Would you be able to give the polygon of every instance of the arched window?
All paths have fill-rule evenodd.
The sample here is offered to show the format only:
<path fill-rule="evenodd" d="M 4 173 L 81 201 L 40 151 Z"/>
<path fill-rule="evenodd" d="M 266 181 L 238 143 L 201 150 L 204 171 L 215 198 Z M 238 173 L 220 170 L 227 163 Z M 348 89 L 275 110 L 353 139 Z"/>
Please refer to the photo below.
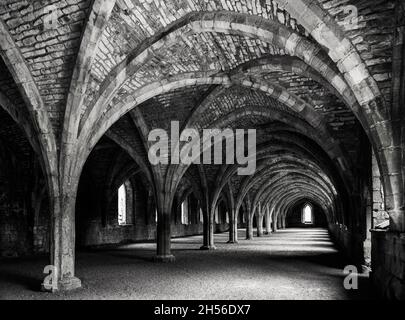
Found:
<path fill-rule="evenodd" d="M 181 223 L 185 225 L 187 225 L 189 224 L 188 213 L 188 198 L 187 198 L 182 202 L 181 207 Z"/>
<path fill-rule="evenodd" d="M 120 186 L 118 190 L 118 221 L 119 225 L 125 225 L 126 223 L 126 208 L 127 204 L 126 197 L 126 191 L 125 186 L 124 184 Z"/>
<path fill-rule="evenodd" d="M 313 212 L 312 207 L 309 203 L 305 204 L 303 208 L 302 221 L 305 224 L 312 224 L 313 222 Z"/>
<path fill-rule="evenodd" d="M 199 219 L 200 223 L 203 223 L 204 219 L 203 221 L 203 212 L 201 207 L 200 206 L 199 213 Z"/>
<path fill-rule="evenodd" d="M 133 209 L 133 190 L 130 181 L 127 181 L 119 187 L 118 192 L 118 225 L 133 225 L 133 218 L 134 214 Z"/>

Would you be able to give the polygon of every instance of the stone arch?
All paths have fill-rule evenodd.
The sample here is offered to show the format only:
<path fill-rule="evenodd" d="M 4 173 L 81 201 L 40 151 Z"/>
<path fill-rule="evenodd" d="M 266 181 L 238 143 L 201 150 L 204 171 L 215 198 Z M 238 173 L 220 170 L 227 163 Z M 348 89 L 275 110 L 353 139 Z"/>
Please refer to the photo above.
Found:
<path fill-rule="evenodd" d="M 276 175 L 272 180 L 268 181 L 267 186 L 265 185 L 261 188 L 263 189 L 267 187 L 268 189 L 264 192 L 262 192 L 262 196 L 271 198 L 275 199 L 277 198 L 285 192 L 285 188 L 282 186 L 289 186 L 289 184 L 279 184 L 277 183 L 283 180 L 280 180 Z M 333 197 L 331 198 L 330 199 L 325 192 L 321 190 L 324 190 L 325 186 L 318 189 L 333 202 L 336 202 L 335 193 L 332 188 L 327 192 Z M 319 188 L 316 186 L 318 182 L 314 181 L 310 184 L 312 189 L 315 188 Z M 280 195 L 274 193 L 274 189 L 270 189 L 274 186 L 275 188 L 279 187 L 279 189 Z M 290 183 L 292 184 L 299 178 L 295 176 L 294 175 L 294 179 L 290 179 Z M 266 168 L 265 166 L 265 172 L 267 169 L 267 174 L 272 174 L 272 172 L 270 172 L 271 168 L 271 167 Z M 241 192 L 243 194 L 239 194 L 239 198 L 237 199 L 240 199 L 244 197 L 246 193 Z M 264 177 L 262 178 L 267 181 L 267 177 L 262 174 L 259 175 Z M 285 177 L 286 179 L 290 176 L 286 175 Z M 260 199 L 256 199 L 252 201 L 257 201 Z M 306 184 L 308 188 L 308 181 Z M 316 176 L 316 171 L 314 171 L 314 172 Z M 280 178 L 283 179 L 285 178 Z"/>
<path fill-rule="evenodd" d="M 276 174 L 282 173 L 282 171 L 287 169 L 292 165 L 282 165 L 279 161 L 272 164 L 265 164 L 257 171 L 257 175 L 261 177 L 261 180 L 266 179 L 268 184 L 263 184 L 263 188 L 269 185 L 276 183 L 278 178 Z M 246 179 L 244 183 L 242 184 L 236 205 L 236 209 L 238 209 L 242 203 L 243 199 L 252 187 L 253 185 L 257 184 L 256 180 L 257 176 L 250 179 Z M 302 161 L 300 164 L 299 158 L 290 158 L 294 161 L 301 166 L 301 172 L 304 172 L 305 168 L 302 165 Z M 332 185 L 329 181 L 328 186 L 330 192 L 333 192 Z M 256 198 L 252 199 L 253 202 L 256 202 L 258 196 L 261 196 L 258 191 Z M 268 179 L 268 175 L 274 175 L 274 178 L 270 180 Z M 312 168 L 311 167 L 311 171 L 316 175 L 317 171 Z M 283 158 L 282 161 L 288 160 L 288 158 Z M 321 178 L 318 174 L 318 179 Z M 298 168 L 294 170 L 298 170 L 299 166 Z M 305 170 L 308 172 L 308 169 Z"/>
<path fill-rule="evenodd" d="M 371 140 L 384 181 L 384 191 L 392 229 L 401 231 L 405 230 L 405 221 L 404 212 L 401 208 L 403 204 L 402 175 L 400 164 L 398 133 L 392 126 L 390 113 L 377 84 L 373 78 L 353 45 L 330 15 L 326 12 L 315 2 L 307 0 L 299 0 L 291 3 L 287 0 L 276 0 L 280 7 L 287 10 L 307 31 L 319 44 L 325 46 L 328 50 L 328 56 L 334 61 L 352 89 L 361 107 L 375 117 L 375 121 L 370 121 Z"/>
<path fill-rule="evenodd" d="M 62 143 L 67 144 L 71 136 L 75 136 L 77 129 L 76 125 L 78 120 L 79 113 L 79 109 L 83 102 L 84 98 L 84 91 L 87 87 L 89 81 L 91 68 L 94 60 L 95 52 L 100 40 L 103 31 L 108 21 L 117 0 L 94 0 L 87 22 L 85 30 L 82 36 L 80 48 L 76 59 L 76 63 L 73 72 L 68 96 L 66 104 L 64 127 L 62 139 Z"/>
<path fill-rule="evenodd" d="M 51 259 L 52 263 L 59 271 L 58 275 L 60 288 L 68 287 L 73 283 L 72 287 L 78 287 L 81 285 L 79 279 L 73 277 L 74 272 L 74 248 L 70 245 L 71 239 L 75 237 L 74 217 L 65 211 L 63 207 L 70 206 L 74 211 L 74 203 L 64 203 L 66 197 L 61 196 L 64 187 L 60 185 L 60 181 L 62 180 L 69 184 L 69 177 L 65 175 L 63 168 L 59 168 L 58 164 L 57 143 L 54 133 L 53 127 L 41 95 L 24 58 L 3 21 L 0 18 L 0 33 L 2 36 L 0 39 L 0 55 L 8 68 L 18 88 L 27 108 L 30 125 L 33 128 L 29 132 L 34 134 L 34 139 L 38 141 L 38 147 L 40 162 L 46 178 L 50 204 L 52 215 L 51 219 L 53 228 L 51 246 Z M 64 259 L 64 256 L 73 257 L 73 259 Z"/>
<path fill-rule="evenodd" d="M 313 222 L 313 205 L 309 202 L 307 202 L 303 205 L 302 210 L 302 221 L 303 223 L 307 223 L 308 222 L 312 224 Z M 308 219 L 307 215 L 308 213 L 308 209 L 311 216 L 310 215 L 309 220 L 306 219 Z"/>
<path fill-rule="evenodd" d="M 274 117 L 279 120 L 285 120 L 282 118 L 287 116 L 281 116 L 274 111 L 271 111 L 265 108 L 261 108 L 257 107 L 256 110 L 249 110 L 244 109 L 227 115 L 227 117 L 211 124 L 211 126 L 217 128 L 222 127 L 234 121 L 239 117 L 244 117 L 249 115 L 250 113 L 264 117 Z M 329 143 L 322 143 L 321 145 L 325 147 L 326 151 L 331 154 L 331 158 L 336 162 L 337 166 L 341 167 L 343 172 L 348 170 L 348 166 L 344 159 L 343 153 L 339 145 L 337 145 L 332 137 L 330 136 L 325 128 L 323 128 L 323 136 L 327 141 L 329 138 Z M 169 170 L 169 175 L 170 179 L 168 179 L 172 185 L 168 190 L 171 188 L 175 189 L 177 184 L 179 180 L 176 178 L 182 176 L 186 169 L 179 166 L 181 170 L 176 172 L 175 166 L 171 166 Z M 310 130 L 314 130 L 314 127 L 309 125 L 306 131 Z M 317 134 L 316 136 L 315 131 L 313 137 L 318 141 Z M 260 90 L 266 89 L 266 86 L 261 86 Z M 318 130 L 320 129 L 318 125 Z"/>
<path fill-rule="evenodd" d="M 264 194 L 273 194 L 275 199 L 279 199 L 285 191 L 287 183 L 289 183 L 293 186 L 297 186 L 301 184 L 310 190 L 319 197 L 324 199 L 325 203 L 331 205 L 336 201 L 328 195 L 325 191 L 318 183 L 315 179 L 311 178 L 308 176 L 301 173 L 296 173 L 290 172 L 289 174 L 279 179 L 278 185 L 274 179 L 266 185 L 262 187 L 263 191 L 261 192 Z M 280 195 L 276 195 L 279 190 L 281 193 Z M 257 198 L 253 201 L 259 201 Z M 286 188 L 289 189 L 290 187 Z"/>
<path fill-rule="evenodd" d="M 19 89 L 27 108 L 28 113 L 32 124 L 22 123 L 29 136 L 37 140 L 40 153 L 41 163 L 47 178 L 49 192 L 52 203 L 59 195 L 59 187 L 57 167 L 56 142 L 48 114 L 41 96 L 29 70 L 25 60 L 3 21 L 0 19 L 0 33 L 3 35 L 0 40 L 0 55 L 6 65 Z M 6 103 L 10 108 L 12 104 Z M 15 111 L 12 116 L 16 116 Z M 32 126 L 32 129 L 26 128 Z"/>
<path fill-rule="evenodd" d="M 374 148 L 379 151 L 380 165 L 384 173 L 387 197 L 391 206 L 398 207 L 398 204 L 402 202 L 402 196 L 394 190 L 398 184 L 399 175 L 397 174 L 398 168 L 394 168 L 388 166 L 388 162 L 392 157 L 396 157 L 396 150 L 388 147 L 392 147 L 392 142 L 388 142 L 390 135 L 390 125 L 379 112 L 373 112 L 372 115 L 377 115 L 377 119 L 367 119 L 367 115 L 365 115 L 359 110 L 354 110 L 357 116 L 363 124 L 363 126 L 368 134 L 371 135 Z M 378 91 L 378 87 L 368 85 L 368 83 L 376 84 L 374 80 L 366 74 L 362 68 L 365 64 L 357 64 L 356 72 L 362 73 L 363 78 L 361 83 L 365 85 L 365 89 L 359 91 L 358 83 L 353 82 L 353 72 L 349 71 L 345 74 L 349 79 L 350 89 L 354 92 L 362 108 L 374 110 L 380 105 L 381 100 Z M 210 14 L 216 17 L 212 20 L 207 19 L 207 13 L 199 21 L 197 17 L 193 23 L 193 28 L 200 31 L 205 30 L 211 30 L 216 32 L 228 24 L 232 26 L 225 15 L 217 14 Z M 300 37 L 293 33 L 283 40 L 278 38 L 280 42 L 290 46 L 289 49 L 296 54 L 300 54 L 299 50 L 302 50 L 302 41 L 307 41 L 298 38 Z M 264 36 L 269 35 L 266 31 L 260 31 L 257 27 L 253 26 L 247 27 L 242 25 L 237 27 L 235 22 L 232 28 L 238 32 L 249 32 L 254 36 L 260 35 Z M 340 91 L 345 91 L 348 87 L 339 75 L 338 78 L 334 78 L 333 83 L 341 85 Z M 322 62 L 322 59 L 307 61 L 309 57 L 301 52 L 305 61 L 310 65 L 315 66 Z M 351 55 L 351 58 L 340 60 L 343 64 L 355 61 L 359 62 L 357 58 Z M 396 210 L 391 210 L 395 216 L 402 215 Z M 367 94 L 372 98 L 368 100 L 363 99 Z M 261 18 L 253 18 L 248 21 L 257 21 Z M 347 39 L 343 38 L 342 42 L 347 43 Z M 397 165 L 398 161 L 393 160 L 393 164 Z M 318 51 L 313 48 L 312 53 Z M 393 172 L 390 176 L 386 172 Z M 260 26 L 265 25 L 260 22 Z M 336 55 L 336 57 L 341 58 L 341 56 Z M 125 70 L 122 67 L 121 71 Z"/>
<path fill-rule="evenodd" d="M 265 168 L 266 166 L 265 164 L 263 165 L 259 162 L 269 156 L 266 156 L 266 153 L 269 153 L 271 158 L 271 154 L 274 157 L 278 156 L 277 155 L 276 151 L 277 149 L 273 147 L 270 147 L 267 152 L 263 152 L 263 155 L 258 155 L 257 158 L 258 163 L 256 173 L 260 172 L 261 168 Z M 217 183 L 220 189 L 224 181 L 228 180 L 231 175 L 235 173 L 235 167 L 233 167 L 229 170 L 231 173 L 227 175 L 224 175 L 224 177 L 220 177 Z M 313 149 L 307 149 L 306 153 L 304 152 L 303 152 L 301 157 L 307 158 L 311 153 L 314 154 L 315 150 Z M 294 153 L 295 148 L 291 148 L 287 146 L 283 146 L 283 152 L 285 152 L 289 150 Z M 328 172 L 328 175 L 332 173 L 328 171 L 326 163 L 323 166 L 323 170 L 327 170 L 324 172 Z M 236 203 L 236 210 L 239 207 L 241 199 L 239 198 Z M 301 142 L 297 148 L 301 148 L 305 145 Z M 290 141 L 290 143 L 294 143 L 297 141 L 291 140 Z M 246 179 L 247 182 L 252 179 Z M 289 141 L 290 140 L 285 140 L 285 141 Z"/>
<path fill-rule="evenodd" d="M 298 185 L 294 186 L 298 189 L 294 190 L 282 191 L 278 190 L 278 198 L 273 198 L 273 200 L 267 201 L 274 215 L 274 219 L 277 221 L 279 217 L 283 214 L 285 210 L 285 206 L 287 206 L 292 203 L 296 199 L 303 196 L 303 195 L 307 198 L 320 205 L 325 212 L 329 221 L 333 220 L 333 213 L 330 209 L 327 203 L 326 204 L 319 195 L 319 194 L 315 192 L 309 188 L 304 185 Z"/>
<path fill-rule="evenodd" d="M 11 117 L 17 124 L 21 126 L 25 133 L 32 147 L 36 153 L 40 154 L 40 148 L 37 141 L 35 133 L 30 123 L 29 119 L 26 118 L 25 115 L 20 112 L 17 112 L 17 108 L 11 100 L 5 95 L 0 91 L 0 105 Z"/>
<path fill-rule="evenodd" d="M 304 197 L 302 194 L 292 192 L 288 192 L 288 196 L 283 199 L 285 201 L 273 205 L 274 210 L 279 213 L 277 217 L 281 216 L 281 219 L 285 220 L 289 211 L 294 203 L 295 203 Z M 325 214 L 326 219 L 331 223 L 330 219 L 334 219 L 328 208 L 319 198 L 317 195 L 306 193 L 305 196 L 306 201 L 310 201 L 319 206 Z"/>

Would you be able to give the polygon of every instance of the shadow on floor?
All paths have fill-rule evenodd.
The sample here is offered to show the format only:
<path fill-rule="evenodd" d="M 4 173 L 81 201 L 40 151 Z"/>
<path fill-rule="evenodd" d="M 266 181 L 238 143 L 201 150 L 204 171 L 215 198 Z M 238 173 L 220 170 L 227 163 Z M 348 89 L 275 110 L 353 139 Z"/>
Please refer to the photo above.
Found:
<path fill-rule="evenodd" d="M 375 299 L 368 278 L 363 275 L 358 276 L 359 290 L 347 291 L 343 286 L 345 261 L 327 237 L 326 230 L 314 230 L 311 238 L 311 231 L 306 228 L 303 232 L 290 230 L 282 231 L 251 240 L 240 240 L 239 245 L 227 244 L 228 234 L 215 234 L 216 251 L 201 251 L 202 237 L 198 236 L 173 240 L 173 251 L 177 262 L 168 264 L 151 263 L 155 254 L 156 246 L 150 243 L 128 244 L 114 247 L 90 249 L 77 253 L 77 276 L 83 280 L 83 289 L 68 295 L 44 295 L 38 291 L 43 278 L 42 271 L 46 260 L 42 258 L 19 260 L 10 260 L 0 264 L 0 293 L 6 293 L 17 299 L 33 295 L 36 299 L 73 298 L 93 299 L 108 297 L 129 299 L 166 299 L 182 299 L 186 298 L 199 299 L 203 297 L 210 299 L 244 299 L 248 298 L 271 299 Z M 243 235 L 245 231 L 240 230 L 238 234 Z M 259 284 L 261 290 L 257 290 Z"/>

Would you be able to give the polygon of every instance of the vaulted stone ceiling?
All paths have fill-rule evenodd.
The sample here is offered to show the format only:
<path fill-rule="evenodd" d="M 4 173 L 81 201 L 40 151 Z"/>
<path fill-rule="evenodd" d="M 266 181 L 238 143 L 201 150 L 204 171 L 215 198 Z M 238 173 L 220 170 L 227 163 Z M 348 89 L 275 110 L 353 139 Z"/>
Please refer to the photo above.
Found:
<path fill-rule="evenodd" d="M 80 104 L 74 107 L 80 114 L 79 133 L 92 112 L 96 115 L 103 110 L 98 107 L 110 103 L 106 111 L 129 101 L 143 100 L 136 91 L 149 85 L 151 90 L 159 83 L 178 81 L 180 85 L 173 84 L 166 89 L 167 93 L 155 97 L 138 106 L 146 128 L 166 128 L 170 120 L 186 121 L 195 112 L 198 117 L 198 127 L 203 128 L 226 116 L 241 110 L 242 116 L 226 125 L 246 128 L 265 124 L 282 118 L 284 123 L 313 122 L 315 114 L 326 126 L 322 135 L 327 133 L 345 156 L 351 168 L 355 164 L 361 146 L 354 136 L 361 134 L 361 128 L 351 109 L 353 105 L 353 94 L 341 91 L 341 84 L 326 81 L 331 73 L 339 74 L 338 68 L 328 56 L 328 50 L 319 45 L 305 26 L 300 24 L 285 8 L 284 1 L 151 1 L 119 0 L 113 3 L 72 0 L 57 2 L 59 28 L 43 32 L 40 19 L 49 4 L 45 1 L 30 3 L 26 1 L 8 1 L 0 7 L 0 15 L 27 64 L 55 129 L 55 134 L 60 137 L 69 87 L 78 53 L 89 73 L 85 84 L 79 88 L 71 87 L 80 96 L 72 99 Z M 388 101 L 390 97 L 390 61 L 394 24 L 393 20 L 394 2 L 377 1 L 371 6 L 359 1 L 321 1 L 319 6 L 333 17 L 347 38 L 352 42 Z M 146 154 L 138 134 L 125 129 L 124 118 L 110 131 L 133 144 L 133 151 L 147 164 Z M 358 24 L 352 26 L 344 10 L 348 5 L 355 5 L 359 15 Z M 82 47 L 91 47 L 87 56 L 79 52 L 82 34 L 87 26 L 90 34 L 99 38 L 90 38 Z M 279 36 L 287 38 L 291 31 L 303 39 L 295 49 Z M 273 36 L 256 29 L 262 25 L 268 27 Z M 3 91 L 7 97 L 15 102 L 11 88 Z M 259 141 L 267 139 L 264 131 L 258 133 Z M 299 104 L 304 104 L 309 111 L 299 112 Z M 4 83 L 12 77 L 3 72 Z M 296 130 L 309 135 L 302 126 Z M 391 23 L 378 24 L 374 22 L 383 20 Z M 248 27 L 238 27 L 242 22 Z"/>

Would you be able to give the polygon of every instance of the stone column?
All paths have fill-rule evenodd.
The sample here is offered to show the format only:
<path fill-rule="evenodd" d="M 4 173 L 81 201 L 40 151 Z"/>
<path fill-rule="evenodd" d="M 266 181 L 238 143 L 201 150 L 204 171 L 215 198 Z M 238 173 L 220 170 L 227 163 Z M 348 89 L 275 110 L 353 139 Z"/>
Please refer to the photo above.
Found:
<path fill-rule="evenodd" d="M 238 233 L 237 222 L 237 215 L 234 209 L 233 208 L 230 217 L 229 237 L 229 239 L 228 243 L 238 243 L 238 236 L 237 231 Z"/>
<path fill-rule="evenodd" d="M 214 244 L 214 213 L 212 213 L 210 209 L 206 209 L 211 207 L 207 206 L 203 210 L 203 245 L 200 249 L 203 250 L 215 250 L 216 248 Z"/>
<path fill-rule="evenodd" d="M 274 212 L 273 212 L 271 216 L 272 220 L 271 224 L 272 228 L 272 231 L 273 233 L 277 231 L 277 222 Z"/>
<path fill-rule="evenodd" d="M 252 240 L 253 238 L 253 218 L 251 214 L 249 209 L 247 213 L 246 230 L 246 240 Z"/>
<path fill-rule="evenodd" d="M 61 198 L 55 197 L 52 201 L 51 205 L 53 208 L 52 223 L 51 227 L 53 231 L 51 241 L 51 265 L 53 269 L 51 273 L 56 272 L 57 278 L 57 285 L 53 284 L 54 279 L 52 274 L 52 287 L 48 280 L 44 280 L 42 289 L 46 291 L 64 291 L 76 289 L 81 287 L 81 281 L 75 275 L 75 204 L 76 196 L 72 194 L 71 195 L 65 194 L 61 202 Z"/>
<path fill-rule="evenodd" d="M 263 235 L 263 216 L 260 212 L 259 210 L 259 214 L 255 215 L 256 219 L 257 229 L 257 237 L 262 237 Z"/>
<path fill-rule="evenodd" d="M 159 208 L 158 210 L 157 233 L 157 254 L 154 259 L 157 262 L 171 262 L 175 260 L 175 257 L 171 253 L 171 213 L 170 215 L 171 210 L 167 208 L 163 210 Z"/>
<path fill-rule="evenodd" d="M 277 229 L 282 229 L 281 218 L 279 215 L 277 218 Z"/>
<path fill-rule="evenodd" d="M 284 214 L 281 219 L 281 223 L 282 229 L 285 229 L 286 227 L 286 217 Z"/>
<path fill-rule="evenodd" d="M 404 151 L 405 147 L 405 113 L 404 109 L 405 95 L 405 5 L 403 1 L 396 1 L 395 11 L 396 15 L 395 30 L 393 42 L 393 52 L 392 93 L 392 105 L 391 109 L 392 115 L 394 141 L 397 146 L 387 146 L 383 151 L 388 162 L 389 169 L 384 178 L 386 189 L 386 209 L 388 212 L 390 220 L 390 226 L 388 230 L 403 233 L 405 233 L 404 189 L 405 173 L 404 167 L 405 163 Z M 398 138 L 398 143 L 395 142 Z"/>
<path fill-rule="evenodd" d="M 265 234 L 270 234 L 272 232 L 271 227 L 271 217 L 269 208 L 267 205 L 266 209 L 265 218 L 265 227 L 266 229 Z"/>

